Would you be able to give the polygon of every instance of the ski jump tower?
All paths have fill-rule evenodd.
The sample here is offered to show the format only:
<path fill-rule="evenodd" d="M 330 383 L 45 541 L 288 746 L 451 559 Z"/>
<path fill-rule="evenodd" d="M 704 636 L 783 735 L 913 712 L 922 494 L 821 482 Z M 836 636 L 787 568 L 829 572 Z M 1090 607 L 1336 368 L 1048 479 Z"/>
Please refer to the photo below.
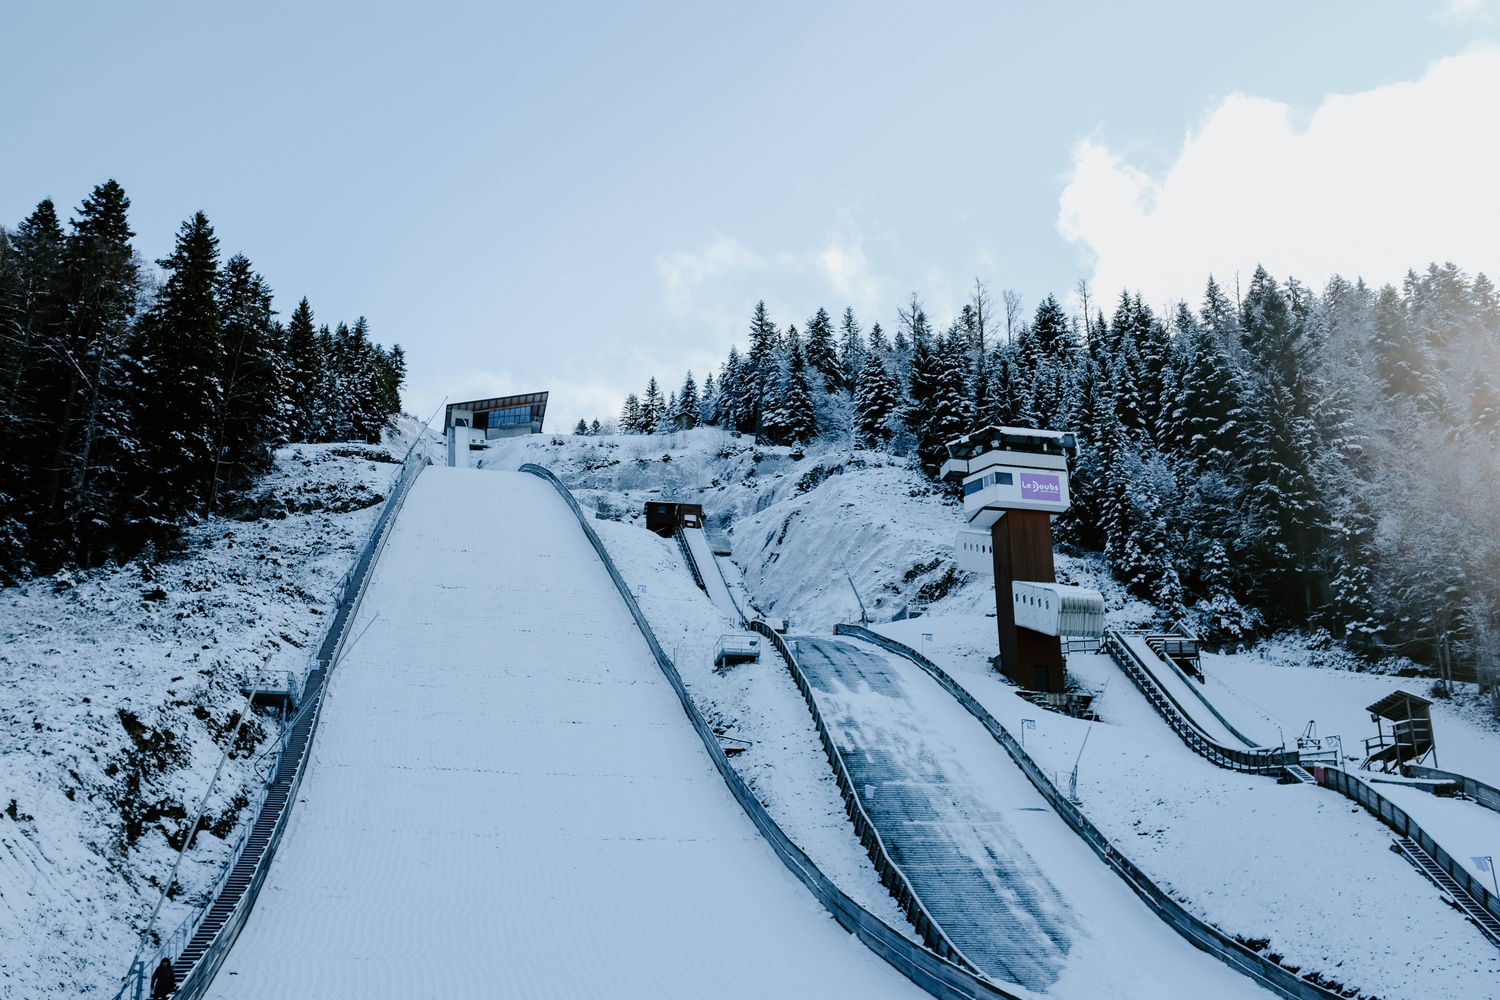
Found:
<path fill-rule="evenodd" d="M 1051 519 L 1069 508 L 1068 457 L 1076 452 L 1076 435 L 1066 432 L 990 426 L 948 443 L 949 458 L 940 469 L 943 480 L 962 484 L 967 527 L 959 532 L 954 549 L 961 569 L 994 575 L 1001 671 L 1024 688 L 1053 693 L 1064 692 L 1064 637 L 1096 638 L 1103 634 L 1103 596 L 1096 591 L 1055 583 Z"/>

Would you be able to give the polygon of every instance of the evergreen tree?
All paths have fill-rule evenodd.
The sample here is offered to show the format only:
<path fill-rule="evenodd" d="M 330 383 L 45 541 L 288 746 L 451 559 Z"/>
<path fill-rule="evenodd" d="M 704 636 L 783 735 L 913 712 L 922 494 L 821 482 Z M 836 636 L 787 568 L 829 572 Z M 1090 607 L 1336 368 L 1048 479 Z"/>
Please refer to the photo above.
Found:
<path fill-rule="evenodd" d="M 155 304 L 138 325 L 132 346 L 134 403 L 139 431 L 141 482 L 133 517 L 144 534 L 161 542 L 175 537 L 174 524 L 179 513 L 204 506 L 213 471 L 216 416 L 220 411 L 220 368 L 223 355 L 222 326 L 218 293 L 220 278 L 217 236 L 201 211 L 182 224 L 172 254 L 156 263 L 168 273 Z"/>
<path fill-rule="evenodd" d="M 96 541 L 108 549 L 108 538 L 117 527 L 118 491 L 122 488 L 130 429 L 124 403 L 123 348 L 136 307 L 137 271 L 127 218 L 129 201 L 120 185 L 112 180 L 96 187 L 80 207 L 64 246 L 59 289 L 65 312 L 48 352 L 68 367 L 49 479 L 49 517 L 59 555 L 91 564 Z"/>
<path fill-rule="evenodd" d="M 1057 359 L 1069 360 L 1075 347 L 1071 326 L 1065 312 L 1053 296 L 1049 294 L 1038 307 L 1031 328 L 1039 351 L 1046 356 Z"/>
<path fill-rule="evenodd" d="M 793 343 L 787 372 L 782 382 L 778 399 L 768 415 L 767 431 L 777 443 L 808 442 L 817 434 L 813 400 L 807 377 L 805 361 L 800 346 Z"/>
<path fill-rule="evenodd" d="M 1209 327 L 1195 327 L 1186 346 L 1183 375 L 1166 414 L 1163 442 L 1177 454 L 1190 458 L 1197 468 L 1213 465 L 1227 469 L 1233 462 L 1238 442 L 1238 419 L 1241 404 L 1237 377 L 1216 333 Z"/>
<path fill-rule="evenodd" d="M 642 429 L 642 405 L 636 394 L 631 393 L 626 396 L 622 409 L 619 428 L 622 434 L 637 434 L 644 433 Z"/>
<path fill-rule="evenodd" d="M 681 391 L 678 396 L 677 407 L 675 412 L 676 424 L 680 429 L 687 430 L 691 429 L 699 424 L 700 414 L 700 402 L 696 385 L 691 371 L 688 370 Z"/>
<path fill-rule="evenodd" d="M 590 424 L 588 428 L 588 433 L 592 436 L 598 436 L 603 432 L 603 428 L 599 420 L 596 417 Z"/>
<path fill-rule="evenodd" d="M 271 466 L 271 448 L 287 439 L 279 405 L 283 392 L 281 332 L 272 319 L 272 292 L 243 255 L 235 255 L 226 263 L 218 291 L 224 350 L 217 379 L 212 473 L 206 507 L 212 513 L 220 490 L 248 483 L 250 476 L 265 472 Z"/>
<path fill-rule="evenodd" d="M 805 353 L 806 363 L 821 375 L 827 392 L 834 392 L 844 386 L 841 363 L 835 343 L 833 323 L 826 310 L 820 307 L 812 318 L 808 320 Z"/>
<path fill-rule="evenodd" d="M 927 473 L 935 477 L 947 456 L 946 444 L 970 430 L 971 412 L 969 408 L 964 373 L 965 343 L 951 343 L 934 358 L 935 375 L 926 415 L 919 434 L 918 457 Z"/>
<path fill-rule="evenodd" d="M 589 426 L 583 418 L 580 417 L 573 430 L 573 436 L 585 436 L 589 434 Z"/>
<path fill-rule="evenodd" d="M 867 447 L 879 448 L 890 440 L 893 434 L 892 421 L 900 407 L 899 385 L 887 369 L 879 354 L 872 351 L 867 353 L 856 384 L 854 400 L 858 414 L 857 431 L 858 437 Z"/>
<path fill-rule="evenodd" d="M 314 317 L 308 299 L 304 297 L 291 315 L 285 332 L 285 352 L 284 381 L 286 433 L 289 442 L 305 442 L 315 440 L 317 412 L 317 395 L 324 376 L 324 363 L 314 323 Z"/>
<path fill-rule="evenodd" d="M 700 398 L 698 419 L 701 424 L 714 424 L 716 420 L 718 391 L 715 382 L 714 374 L 710 371 L 706 378 Z"/>
<path fill-rule="evenodd" d="M 767 312 L 762 299 L 756 305 L 750 326 L 750 349 L 740 374 L 741 399 L 737 408 L 749 418 L 750 430 L 759 437 L 762 431 L 763 415 L 766 394 L 779 374 L 775 353 L 778 343 L 778 333 Z"/>
<path fill-rule="evenodd" d="M 851 307 L 845 307 L 840 327 L 840 348 L 839 352 L 840 374 L 840 381 L 843 386 L 853 389 L 865 362 L 865 350 L 860 326 Z"/>
<path fill-rule="evenodd" d="M 639 432 L 643 434 L 653 434 L 666 429 L 663 425 L 666 413 L 666 403 L 661 394 L 657 381 L 654 376 L 649 379 L 645 393 L 641 400 L 640 411 Z"/>

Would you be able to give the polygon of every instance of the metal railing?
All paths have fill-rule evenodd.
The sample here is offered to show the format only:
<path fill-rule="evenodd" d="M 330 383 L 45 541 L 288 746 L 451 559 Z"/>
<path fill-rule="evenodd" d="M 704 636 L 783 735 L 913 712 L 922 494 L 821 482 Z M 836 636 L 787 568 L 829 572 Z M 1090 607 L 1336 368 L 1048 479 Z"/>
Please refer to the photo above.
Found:
<path fill-rule="evenodd" d="M 928 993 L 943 1000 L 962 1000 L 966 998 L 1018 998 L 987 980 L 930 951 L 922 945 L 907 938 L 844 894 L 781 829 L 721 751 L 716 735 L 694 703 L 671 660 L 664 653 L 650 625 L 604 545 L 566 485 L 544 467 L 528 463 L 519 469 L 548 481 L 571 508 L 636 623 L 659 666 L 733 796 L 787 868 L 812 893 L 842 927 L 859 938 L 868 948 Z"/>
<path fill-rule="evenodd" d="M 928 948 L 937 954 L 972 972 L 983 974 L 952 942 L 918 897 L 905 874 L 892 858 L 860 797 L 843 758 L 836 745 L 816 703 L 809 681 L 784 639 L 764 622 L 756 620 L 749 623 L 748 627 L 768 638 L 783 658 L 812 716 L 826 756 L 833 769 L 838 787 L 856 834 L 875 867 L 881 882 L 890 892 Z"/>
<path fill-rule="evenodd" d="M 1334 1000 L 1339 994 L 1312 983 L 1265 958 L 1188 912 L 1115 848 L 1108 838 L 1084 816 L 1083 812 L 1062 794 L 1008 731 L 970 693 L 940 667 L 912 648 L 857 625 L 839 624 L 836 634 L 854 636 L 912 660 L 963 705 L 990 733 L 1069 827 L 1120 877 L 1153 912 L 1188 941 L 1286 1000 Z"/>
<path fill-rule="evenodd" d="M 1454 783 L 1460 793 L 1474 800 L 1484 807 L 1496 811 L 1500 811 L 1500 790 L 1494 787 L 1459 773 L 1417 765 L 1408 765 L 1407 768 L 1413 777 L 1431 779 Z"/>
<path fill-rule="evenodd" d="M 1404 811 L 1379 793 L 1368 783 L 1347 770 L 1320 766 L 1313 770 L 1319 784 L 1332 789 L 1363 806 L 1391 829 L 1417 843 L 1479 908 L 1500 921 L 1500 900 L 1491 889 L 1475 878 L 1449 852 L 1445 850 Z M 1500 945 L 1492 928 L 1482 928 L 1487 936 Z"/>
<path fill-rule="evenodd" d="M 683 527 L 679 524 L 674 530 L 674 536 L 685 561 L 696 584 L 700 590 L 707 590 L 705 581 L 685 537 Z"/>
<path fill-rule="evenodd" d="M 274 759 L 251 804 L 251 817 L 242 827 L 236 841 L 202 908 L 188 916 L 172 933 L 160 939 L 151 950 L 138 953 L 114 1000 L 140 1000 L 148 995 L 150 975 L 163 957 L 174 963 L 181 956 L 220 899 L 257 826 L 270 791 L 282 778 L 286 749 L 294 730 L 311 712 L 307 739 L 288 779 L 288 792 L 251 880 L 216 933 L 212 943 L 171 995 L 178 1000 L 202 997 L 251 911 L 282 835 L 305 770 L 326 687 L 323 682 L 344 647 L 349 629 L 369 581 L 370 571 L 383 548 L 391 526 L 414 480 L 431 461 L 425 454 L 417 455 L 418 438 L 408 451 L 382 511 L 354 563 L 336 586 L 335 613 L 319 650 L 310 657 L 299 678 L 288 677 L 288 685 L 302 688 L 301 708 L 286 722 L 277 742 Z"/>
<path fill-rule="evenodd" d="M 1189 715 L 1169 692 L 1159 685 L 1134 651 L 1127 646 L 1118 631 L 1110 630 L 1105 636 L 1105 649 L 1167 723 L 1194 752 L 1220 767 L 1245 773 L 1279 775 L 1289 766 L 1300 764 L 1299 752 L 1280 749 L 1243 749 L 1226 747 L 1208 738 L 1191 720 Z"/>

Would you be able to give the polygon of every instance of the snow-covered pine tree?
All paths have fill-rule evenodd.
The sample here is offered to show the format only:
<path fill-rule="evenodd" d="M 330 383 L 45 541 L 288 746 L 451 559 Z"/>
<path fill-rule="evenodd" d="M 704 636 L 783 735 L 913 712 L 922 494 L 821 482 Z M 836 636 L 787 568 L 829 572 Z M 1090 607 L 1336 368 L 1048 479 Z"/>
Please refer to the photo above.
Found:
<path fill-rule="evenodd" d="M 814 316 L 807 321 L 805 355 L 806 364 L 821 375 L 827 392 L 834 392 L 844 386 L 841 367 L 835 342 L 833 322 L 826 310 L 820 307 Z"/>
<path fill-rule="evenodd" d="M 807 366 L 800 346 L 793 343 L 786 373 L 781 385 L 781 390 L 777 408 L 777 424 L 781 443 L 810 442 L 817 432 L 813 399 L 808 380 Z"/>
<path fill-rule="evenodd" d="M 970 430 L 971 413 L 965 376 L 966 351 L 961 340 L 952 340 L 934 355 L 935 376 L 925 418 L 922 422 L 918 443 L 918 457 L 928 475 L 935 476 L 947 455 L 946 444 Z"/>
<path fill-rule="evenodd" d="M 737 408 L 749 417 L 750 428 L 759 438 L 766 395 L 779 380 L 780 370 L 775 356 L 779 341 L 778 329 L 769 318 L 764 301 L 757 301 L 750 325 L 750 348 L 742 369 L 740 381 L 741 395 Z"/>
<path fill-rule="evenodd" d="M 1238 441 L 1238 417 L 1241 403 L 1238 379 L 1218 335 L 1209 327 L 1195 325 L 1184 347 L 1184 368 L 1171 405 L 1165 408 L 1163 443 L 1176 455 L 1190 460 L 1198 470 L 1209 466 L 1228 468 L 1233 464 Z"/>
<path fill-rule="evenodd" d="M 661 394 L 657 381 L 654 376 L 648 380 L 648 385 L 640 403 L 639 432 L 643 434 L 653 434 L 666 429 L 663 425 L 666 411 L 666 403 Z"/>
<path fill-rule="evenodd" d="M 864 365 L 866 353 L 860 326 L 851 307 L 846 307 L 840 325 L 839 365 L 841 384 L 853 391 L 860 373 Z"/>
<path fill-rule="evenodd" d="M 639 397 L 634 393 L 629 393 L 622 406 L 619 429 L 622 434 L 637 434 L 642 433 L 642 406 Z"/>
<path fill-rule="evenodd" d="M 668 398 L 663 408 L 663 415 L 658 428 L 659 432 L 669 432 L 682 429 L 679 423 L 679 406 L 675 389 L 669 393 Z"/>
<path fill-rule="evenodd" d="M 713 372 L 711 370 L 706 377 L 699 404 L 698 423 L 708 425 L 716 422 L 718 392 Z"/>
<path fill-rule="evenodd" d="M 172 525 L 183 511 L 200 508 L 206 500 L 213 467 L 213 430 L 219 405 L 221 361 L 223 357 L 222 326 L 217 292 L 220 278 L 217 236 L 205 215 L 199 212 L 181 225 L 172 254 L 157 262 L 168 274 L 152 308 L 137 325 L 131 348 L 134 365 L 132 376 L 140 465 L 132 519 L 141 525 Z"/>
<path fill-rule="evenodd" d="M 697 426 L 700 419 L 700 403 L 697 387 L 690 369 L 686 374 L 682 388 L 678 396 L 675 414 L 675 421 L 678 429 L 687 430 Z"/>
<path fill-rule="evenodd" d="M 858 439 L 870 448 L 879 448 L 889 441 L 893 433 L 892 421 L 900 407 L 899 385 L 889 371 L 878 353 L 871 351 L 867 353 L 856 384 L 854 400 L 858 416 L 856 432 Z"/>
<path fill-rule="evenodd" d="M 585 436 L 589 434 L 589 428 L 584 418 L 579 418 L 572 432 L 574 436 Z"/>
<path fill-rule="evenodd" d="M 284 354 L 285 358 L 283 390 L 287 423 L 286 430 L 288 440 L 294 442 L 315 441 L 316 400 L 318 388 L 323 379 L 323 358 L 319 347 L 313 312 L 305 296 L 291 315 L 286 328 Z"/>
<path fill-rule="evenodd" d="M 1076 346 L 1071 325 L 1065 312 L 1053 296 L 1049 294 L 1038 307 L 1031 325 L 1031 332 L 1035 338 L 1038 350 L 1046 357 L 1065 362 L 1070 360 Z"/>

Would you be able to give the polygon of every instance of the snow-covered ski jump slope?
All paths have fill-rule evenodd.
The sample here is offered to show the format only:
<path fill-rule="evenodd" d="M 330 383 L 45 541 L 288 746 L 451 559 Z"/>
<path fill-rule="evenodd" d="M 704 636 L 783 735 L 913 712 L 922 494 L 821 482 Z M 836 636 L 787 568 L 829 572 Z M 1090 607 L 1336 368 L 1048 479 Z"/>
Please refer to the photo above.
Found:
<path fill-rule="evenodd" d="M 1189 943 L 1153 914 L 1065 823 L 977 720 L 913 663 L 855 640 L 800 637 L 789 639 L 874 825 L 933 917 L 968 959 L 997 981 L 1060 997 L 1263 997 L 1272 995 Z"/>
<path fill-rule="evenodd" d="M 525 474 L 431 468 L 416 482 L 377 566 L 352 634 L 362 636 L 333 676 L 298 808 L 254 911 L 209 993 L 222 998 L 629 997 L 916 997 L 925 995 L 837 925 L 783 865 L 730 794 L 573 515 L 547 482 Z"/>

